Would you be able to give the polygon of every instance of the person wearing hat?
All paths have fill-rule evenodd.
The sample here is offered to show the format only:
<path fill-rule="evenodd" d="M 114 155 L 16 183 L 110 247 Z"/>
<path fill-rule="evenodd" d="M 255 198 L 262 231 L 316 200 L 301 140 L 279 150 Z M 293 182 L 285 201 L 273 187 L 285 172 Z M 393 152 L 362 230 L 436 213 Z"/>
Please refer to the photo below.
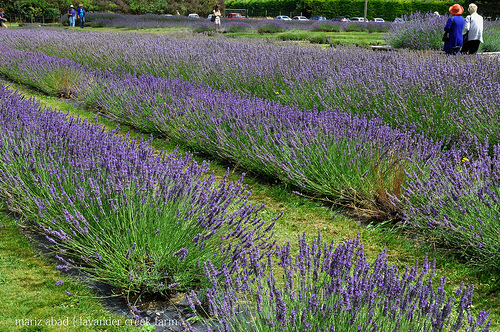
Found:
<path fill-rule="evenodd" d="M 85 19 L 85 10 L 83 6 L 83 4 L 79 4 L 79 8 L 77 10 L 77 15 L 80 22 L 80 26 L 83 30 L 84 27 Z"/>
<path fill-rule="evenodd" d="M 75 24 L 76 12 L 73 5 L 70 5 L 70 7 L 68 11 L 69 23 L 70 27 L 75 27 Z"/>
<path fill-rule="evenodd" d="M 468 8 L 470 15 L 466 17 L 464 31 L 466 31 L 467 40 L 464 40 L 464 44 L 461 52 L 467 54 L 475 54 L 478 50 L 479 46 L 483 41 L 483 18 L 477 12 L 477 5 L 471 3 Z"/>
<path fill-rule="evenodd" d="M 448 8 L 451 15 L 448 19 L 443 31 L 449 32 L 449 40 L 445 41 L 443 50 L 448 54 L 452 54 L 455 55 L 459 53 L 461 48 L 463 44 L 463 38 L 462 33 L 464 26 L 465 22 L 464 17 L 460 16 L 464 10 L 462 6 L 458 4 L 455 4 Z"/>

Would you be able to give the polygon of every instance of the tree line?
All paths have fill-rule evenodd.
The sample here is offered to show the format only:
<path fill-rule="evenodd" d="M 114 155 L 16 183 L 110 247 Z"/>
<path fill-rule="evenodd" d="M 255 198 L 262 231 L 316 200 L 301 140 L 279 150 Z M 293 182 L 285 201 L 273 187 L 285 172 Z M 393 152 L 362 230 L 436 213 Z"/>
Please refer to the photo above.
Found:
<path fill-rule="evenodd" d="M 110 12 L 124 14 L 177 14 L 186 15 L 193 13 L 205 14 L 209 13 L 216 4 L 223 5 L 223 0 L 0 0 L 0 8 L 4 9 L 6 18 L 13 17 L 59 17 L 67 13 L 70 5 L 77 6 L 82 3 L 87 12 Z"/>
<path fill-rule="evenodd" d="M 0 0 L 0 7 L 5 9 L 6 17 L 24 17 L 28 19 L 35 17 L 59 17 L 67 12 L 70 5 L 78 6 L 81 2 L 88 12 L 111 12 L 125 14 L 174 14 L 188 15 L 189 13 L 208 14 L 216 4 L 226 8 L 247 9 L 250 16 L 267 16 L 281 12 L 286 15 L 288 13 L 302 13 L 307 16 L 314 15 L 323 15 L 329 18 L 335 16 L 362 16 L 365 0 L 225 0 L 91 0 Z M 371 17 L 382 17 L 386 19 L 392 19 L 408 13 L 418 11 L 422 12 L 437 11 L 441 13 L 446 13 L 448 9 L 455 1 L 431 0 L 368 0 L 368 10 Z M 466 8 L 472 2 L 477 4 L 481 14 L 494 17 L 500 16 L 500 0 L 462 0 L 456 1 Z"/>
<path fill-rule="evenodd" d="M 348 17 L 359 16 L 363 16 L 365 4 L 365 0 L 226 0 L 225 7 L 247 9 L 250 16 L 270 16 L 279 14 L 288 15 L 288 13 L 301 13 L 306 16 L 319 15 L 329 18 L 336 16 L 344 16 Z M 487 16 L 500 17 L 500 0 L 451 0 L 447 1 L 439 0 L 367 0 L 368 18 L 381 17 L 387 20 L 392 20 L 397 17 L 414 12 L 438 12 L 442 14 L 448 13 L 449 7 L 455 3 L 461 4 L 465 10 L 465 14 L 467 14 L 468 5 L 473 2 L 478 6 L 480 14 Z"/>

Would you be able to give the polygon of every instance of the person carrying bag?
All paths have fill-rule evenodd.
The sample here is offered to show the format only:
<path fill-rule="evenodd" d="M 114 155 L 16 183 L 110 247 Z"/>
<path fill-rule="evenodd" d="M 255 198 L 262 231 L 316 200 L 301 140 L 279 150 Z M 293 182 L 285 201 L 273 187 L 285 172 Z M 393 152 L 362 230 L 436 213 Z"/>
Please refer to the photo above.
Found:
<path fill-rule="evenodd" d="M 444 29 L 445 32 L 449 32 L 449 38 L 445 41 L 443 49 L 445 53 L 451 55 L 455 55 L 459 53 L 461 48 L 463 44 L 463 39 L 462 33 L 465 23 L 464 19 L 461 15 L 464 10 L 462 6 L 458 4 L 455 4 L 448 8 L 451 15 L 448 19 Z"/>

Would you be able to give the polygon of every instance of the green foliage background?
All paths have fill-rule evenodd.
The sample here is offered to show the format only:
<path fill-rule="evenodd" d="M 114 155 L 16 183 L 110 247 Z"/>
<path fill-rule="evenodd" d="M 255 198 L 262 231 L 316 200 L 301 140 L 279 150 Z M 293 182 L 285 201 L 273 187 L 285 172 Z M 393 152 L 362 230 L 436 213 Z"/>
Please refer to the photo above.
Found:
<path fill-rule="evenodd" d="M 269 16 L 273 16 L 282 13 L 287 16 L 290 13 L 301 13 L 306 16 L 313 15 L 322 15 L 328 18 L 336 16 L 344 16 L 348 17 L 363 16 L 365 3 L 365 0 L 304 0 L 300 1 L 286 0 L 229 0 L 225 2 L 226 8 L 246 8 L 251 16 Z M 453 3 L 448 1 L 434 0 L 368 0 L 368 18 L 381 17 L 387 20 L 392 20 L 396 17 L 400 17 L 405 14 L 413 12 L 432 12 L 437 11 L 442 14 L 447 13 L 449 8 Z M 466 8 L 466 2 L 462 1 L 457 1 Z"/>
<path fill-rule="evenodd" d="M 215 5 L 219 4 L 222 8 L 247 9 L 249 16 L 253 17 L 257 16 L 300 15 L 310 16 L 315 15 L 322 15 L 328 18 L 335 16 L 363 16 L 364 12 L 365 0 L 228 0 L 93 0 L 0 0 L 0 7 L 5 9 L 7 18 L 22 15 L 27 19 L 33 16 L 40 17 L 40 16 L 49 17 L 65 14 L 72 3 L 76 8 L 79 3 L 83 4 L 87 11 L 94 12 L 111 12 L 125 14 L 174 14 L 178 13 L 186 16 L 190 13 L 197 13 L 204 16 L 211 12 Z M 368 0 L 368 18 L 381 17 L 387 20 L 392 20 L 397 17 L 414 12 L 432 12 L 437 11 L 442 14 L 448 13 L 448 8 L 456 1 L 442 0 Z M 474 2 L 479 6 L 479 13 L 485 16 L 500 17 L 500 0 L 460 0 L 456 2 L 467 8 L 469 3 Z"/>

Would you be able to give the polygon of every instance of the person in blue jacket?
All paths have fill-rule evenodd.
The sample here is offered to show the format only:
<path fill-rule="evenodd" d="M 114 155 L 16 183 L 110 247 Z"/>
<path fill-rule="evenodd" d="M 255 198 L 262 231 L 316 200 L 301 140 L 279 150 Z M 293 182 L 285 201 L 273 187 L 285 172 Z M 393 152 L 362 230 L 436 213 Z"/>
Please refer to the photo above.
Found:
<path fill-rule="evenodd" d="M 68 11 L 68 14 L 70 27 L 75 27 L 75 20 L 76 12 L 73 5 L 70 5 L 70 7 Z"/>
<path fill-rule="evenodd" d="M 443 49 L 447 54 L 451 54 L 455 55 L 459 53 L 461 48 L 463 45 L 463 38 L 462 34 L 465 22 L 464 17 L 460 16 L 464 11 L 463 7 L 459 4 L 455 4 L 448 8 L 451 15 L 448 19 L 446 24 L 444 28 L 444 31 L 450 32 L 450 38 L 444 43 L 444 47 Z"/>
<path fill-rule="evenodd" d="M 2 8 L 0 8 L 0 27 L 3 28 L 7 28 L 7 25 L 4 23 L 7 22 L 7 20 L 4 16 L 4 9 Z"/>
<path fill-rule="evenodd" d="M 80 22 L 80 26 L 83 30 L 84 27 L 85 19 L 85 10 L 83 6 L 83 4 L 79 4 L 79 8 L 77 10 L 77 15 Z"/>

